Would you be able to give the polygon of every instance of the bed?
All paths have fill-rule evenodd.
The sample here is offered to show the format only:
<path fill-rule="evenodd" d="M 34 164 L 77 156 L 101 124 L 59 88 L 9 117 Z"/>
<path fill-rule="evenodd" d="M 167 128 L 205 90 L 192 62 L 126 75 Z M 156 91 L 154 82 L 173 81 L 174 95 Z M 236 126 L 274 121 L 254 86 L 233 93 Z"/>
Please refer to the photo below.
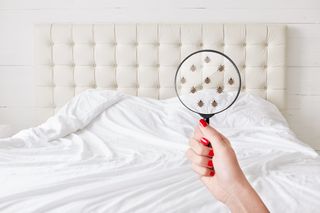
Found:
<path fill-rule="evenodd" d="M 38 126 L 24 130 L 9 138 L 0 139 L 1 190 L 0 195 L 0 212 L 81 212 L 228 212 L 227 208 L 213 198 L 200 182 L 198 177 L 191 169 L 185 155 L 188 139 L 199 118 L 182 107 L 175 97 L 173 78 L 180 60 L 193 51 L 201 49 L 216 49 L 229 55 L 239 67 L 243 84 L 242 93 L 235 105 L 226 112 L 211 119 L 211 123 L 230 139 L 246 176 L 272 212 L 317 212 L 320 207 L 320 159 L 315 151 L 297 139 L 280 112 L 286 108 L 285 57 L 286 43 L 286 27 L 282 25 L 254 24 L 41 24 L 35 26 L 35 89 Z"/>

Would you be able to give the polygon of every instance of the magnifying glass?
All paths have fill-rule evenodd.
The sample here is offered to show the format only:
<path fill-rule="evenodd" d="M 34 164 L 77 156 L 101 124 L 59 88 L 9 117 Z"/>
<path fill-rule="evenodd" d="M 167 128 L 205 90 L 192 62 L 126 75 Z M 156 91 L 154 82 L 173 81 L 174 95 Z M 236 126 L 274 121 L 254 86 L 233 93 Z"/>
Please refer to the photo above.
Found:
<path fill-rule="evenodd" d="M 194 52 L 187 56 L 180 64 L 177 69 L 175 76 L 175 88 L 176 94 L 182 104 L 191 111 L 198 114 L 205 119 L 208 124 L 211 117 L 228 109 L 234 104 L 240 94 L 241 86 L 241 78 L 239 70 L 233 60 L 223 53 L 215 50 L 207 49 Z"/>

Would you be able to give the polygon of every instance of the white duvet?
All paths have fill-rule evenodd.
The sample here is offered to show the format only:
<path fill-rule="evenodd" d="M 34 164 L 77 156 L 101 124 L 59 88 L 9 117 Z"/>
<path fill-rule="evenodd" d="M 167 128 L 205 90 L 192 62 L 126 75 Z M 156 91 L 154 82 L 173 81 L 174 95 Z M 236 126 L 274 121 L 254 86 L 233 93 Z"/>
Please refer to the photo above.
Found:
<path fill-rule="evenodd" d="M 117 92 L 89 90 L 76 97 L 46 122 L 35 128 L 24 130 L 10 138 L 0 140 L 0 212 L 69 212 L 129 212 L 183 212 L 228 212 L 227 208 L 212 197 L 192 170 L 185 156 L 185 152 L 188 147 L 188 139 L 198 121 L 199 117 L 183 108 L 176 98 L 161 101 L 129 96 Z M 288 127 L 285 120 L 273 105 L 255 96 L 242 94 L 234 106 L 225 112 L 212 118 L 210 123 L 228 137 L 236 151 L 241 166 L 250 182 L 258 192 L 271 212 L 320 212 L 320 158 L 313 150 L 299 141 Z"/>

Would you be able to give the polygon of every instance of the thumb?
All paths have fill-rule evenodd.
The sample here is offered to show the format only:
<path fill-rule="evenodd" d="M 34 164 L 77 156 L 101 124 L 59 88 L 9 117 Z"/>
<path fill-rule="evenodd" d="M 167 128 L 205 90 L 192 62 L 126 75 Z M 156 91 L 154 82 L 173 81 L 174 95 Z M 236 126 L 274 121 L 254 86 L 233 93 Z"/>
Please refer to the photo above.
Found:
<path fill-rule="evenodd" d="M 224 137 L 214 128 L 209 125 L 204 119 L 201 119 L 199 122 L 199 128 L 205 138 L 209 140 L 211 142 L 212 146 L 225 146 L 226 144 L 224 141 Z"/>

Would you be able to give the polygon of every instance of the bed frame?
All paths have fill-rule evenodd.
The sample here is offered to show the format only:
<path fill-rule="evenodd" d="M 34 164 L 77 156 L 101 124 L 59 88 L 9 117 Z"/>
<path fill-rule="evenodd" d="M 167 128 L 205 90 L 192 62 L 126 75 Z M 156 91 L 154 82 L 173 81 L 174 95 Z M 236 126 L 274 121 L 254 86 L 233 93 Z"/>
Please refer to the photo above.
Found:
<path fill-rule="evenodd" d="M 282 25 L 254 24 L 250 25 L 244 24 L 37 24 L 35 28 L 35 61 L 34 65 L 35 71 L 36 102 L 35 106 L 38 110 L 39 121 L 45 120 L 67 101 L 80 92 L 90 88 L 118 90 L 132 95 L 149 97 L 157 99 L 163 99 L 175 96 L 173 79 L 178 65 L 184 57 L 194 51 L 201 49 L 215 49 L 223 52 L 232 58 L 237 65 L 241 73 L 243 84 L 242 90 L 256 94 L 272 102 L 281 110 L 285 109 L 285 102 L 286 85 L 285 80 L 286 60 L 286 27 Z"/>

